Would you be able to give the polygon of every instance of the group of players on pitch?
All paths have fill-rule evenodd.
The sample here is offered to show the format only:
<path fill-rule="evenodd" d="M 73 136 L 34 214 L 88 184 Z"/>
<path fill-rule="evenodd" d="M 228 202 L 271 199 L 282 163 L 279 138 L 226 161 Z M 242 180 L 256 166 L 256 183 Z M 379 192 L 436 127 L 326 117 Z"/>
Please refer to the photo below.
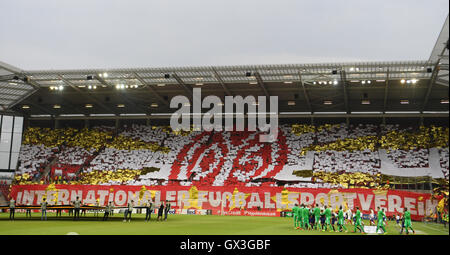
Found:
<path fill-rule="evenodd" d="M 355 234 L 358 229 L 361 234 L 367 234 L 364 230 L 364 224 L 362 220 L 362 213 L 357 206 L 355 215 L 349 208 L 345 213 L 341 205 L 338 211 L 333 212 L 331 208 L 326 206 L 321 209 L 317 203 L 314 208 L 312 205 L 308 206 L 303 204 L 299 207 L 296 203 L 292 210 L 292 216 L 294 220 L 294 229 L 309 230 L 319 230 L 333 232 L 343 232 L 341 231 L 349 232 L 345 224 L 354 224 L 354 229 L 353 231 Z M 386 215 L 383 208 L 378 207 L 377 218 L 377 225 L 376 232 L 377 234 L 379 229 L 383 230 L 383 234 L 388 234 L 385 227 L 386 221 Z M 406 234 L 409 234 L 408 229 L 411 229 L 415 235 L 414 229 L 412 228 L 411 215 L 406 207 L 402 219 L 402 226 L 400 234 L 402 234 L 404 229 L 405 229 Z M 375 215 L 371 212 L 370 219 L 370 223 L 375 225 Z M 334 228 L 337 223 L 338 229 Z"/>
<path fill-rule="evenodd" d="M 156 210 L 152 200 L 148 200 L 148 203 L 145 203 L 142 209 L 146 209 L 146 214 L 145 221 L 147 222 L 151 220 L 151 216 L 152 212 L 157 211 L 158 215 L 157 216 L 156 221 L 166 221 L 170 210 L 171 210 L 171 204 L 167 201 L 160 203 Z M 68 209 L 69 215 L 73 214 L 73 220 L 80 220 L 80 210 L 85 217 L 87 208 L 82 208 L 83 204 L 79 197 L 76 197 L 76 200 L 70 203 L 74 206 Z M 104 211 L 103 221 L 107 221 L 110 215 L 112 216 L 114 212 L 114 206 L 112 201 L 108 201 L 110 202 L 102 209 L 100 205 L 98 198 L 95 204 L 94 216 L 98 217 L 100 209 Z M 131 222 L 131 217 L 134 207 L 134 201 L 132 200 L 128 202 L 127 206 L 124 211 L 124 217 L 123 222 Z M 40 203 L 41 217 L 41 221 L 45 219 L 46 222 L 47 216 L 48 203 L 44 197 Z M 14 221 L 15 215 L 16 205 L 16 201 L 12 197 L 9 203 L 9 213 L 10 211 L 9 219 Z M 31 219 L 31 213 L 32 209 L 26 207 L 26 217 Z M 63 209 L 58 208 L 49 210 L 56 210 L 56 216 L 61 216 Z M 28 204 L 29 207 L 32 204 Z"/>

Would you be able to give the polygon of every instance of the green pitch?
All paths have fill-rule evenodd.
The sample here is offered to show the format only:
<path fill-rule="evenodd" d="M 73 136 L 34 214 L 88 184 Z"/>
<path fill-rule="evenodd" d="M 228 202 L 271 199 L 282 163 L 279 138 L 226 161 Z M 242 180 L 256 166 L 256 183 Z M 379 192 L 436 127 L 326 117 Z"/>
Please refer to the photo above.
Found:
<path fill-rule="evenodd" d="M 16 221 L 9 221 L 9 213 L 0 213 L 0 235 L 63 235 L 73 232 L 82 235 L 131 235 L 135 234 L 144 235 L 267 235 L 362 235 L 358 233 L 352 233 L 353 229 L 353 225 L 347 225 L 349 233 L 343 233 L 297 230 L 293 228 L 293 218 L 267 217 L 233 216 L 199 215 L 169 215 L 167 222 L 156 222 L 156 215 L 152 214 L 152 218 L 150 222 L 144 222 L 145 214 L 133 214 L 131 222 L 122 222 L 123 214 L 115 214 L 110 220 L 105 222 L 101 221 L 101 213 L 98 221 L 91 213 L 85 217 L 81 217 L 80 221 L 75 222 L 66 214 L 61 218 L 55 218 L 55 213 L 48 213 L 48 221 L 40 221 L 40 213 L 34 213 L 32 219 L 26 219 L 24 213 L 16 213 Z M 413 227 L 418 235 L 449 235 L 449 229 L 440 224 L 416 222 L 413 222 Z M 400 230 L 393 220 L 386 227 L 389 235 L 398 235 Z M 365 221 L 367 227 L 369 222 Z"/>

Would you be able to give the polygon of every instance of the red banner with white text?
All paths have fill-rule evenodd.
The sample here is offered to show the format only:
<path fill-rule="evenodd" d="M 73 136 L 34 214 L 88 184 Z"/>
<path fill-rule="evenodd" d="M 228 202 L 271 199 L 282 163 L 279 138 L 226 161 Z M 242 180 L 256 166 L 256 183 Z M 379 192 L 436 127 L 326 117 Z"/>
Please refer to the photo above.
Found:
<path fill-rule="evenodd" d="M 98 201 L 101 207 L 112 201 L 115 206 L 126 206 L 132 199 L 135 206 L 142 206 L 150 200 L 157 206 L 164 201 L 170 202 L 173 209 L 193 209 L 212 210 L 213 214 L 263 216 L 278 216 L 280 211 L 290 210 L 296 204 L 331 206 L 334 211 L 342 206 L 344 210 L 350 209 L 354 212 L 358 206 L 362 212 L 368 214 L 372 208 L 375 212 L 378 207 L 384 208 L 387 216 L 402 213 L 404 208 L 410 210 L 412 219 L 419 220 L 434 210 L 440 198 L 433 199 L 430 194 L 390 190 L 383 191 L 368 189 L 322 189 L 267 187 L 228 187 L 206 186 L 159 186 L 93 185 L 13 185 L 11 195 L 18 205 L 38 205 L 45 196 L 49 204 L 68 205 L 78 197 L 87 205 L 94 204 Z"/>

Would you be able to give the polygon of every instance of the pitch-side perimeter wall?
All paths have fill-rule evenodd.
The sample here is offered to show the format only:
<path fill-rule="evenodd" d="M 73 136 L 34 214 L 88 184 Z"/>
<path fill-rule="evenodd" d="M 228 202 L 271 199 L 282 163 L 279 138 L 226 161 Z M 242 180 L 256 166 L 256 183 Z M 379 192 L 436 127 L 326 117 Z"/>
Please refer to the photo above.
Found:
<path fill-rule="evenodd" d="M 439 198 L 433 199 L 431 194 L 409 192 L 405 191 L 362 189 L 318 189 L 270 187 L 227 187 L 201 186 L 197 187 L 171 186 L 138 186 L 116 185 L 107 186 L 103 185 L 13 185 L 11 195 L 18 205 L 38 205 L 45 196 L 49 204 L 68 205 L 78 197 L 82 199 L 83 204 L 95 204 L 98 199 L 100 206 L 106 205 L 108 201 L 113 201 L 115 206 L 125 206 L 132 199 L 135 206 L 142 206 L 151 199 L 156 207 L 163 201 L 168 200 L 171 204 L 173 209 L 195 209 L 212 210 L 212 214 L 276 216 L 281 211 L 291 210 L 295 203 L 308 205 L 317 204 L 330 206 L 335 209 L 342 205 L 345 211 L 348 207 L 354 212 L 358 206 L 363 213 L 369 213 L 372 208 L 375 212 L 377 207 L 384 208 L 388 216 L 403 212 L 403 208 L 410 210 L 412 219 L 419 220 L 436 208 Z M 241 208 L 256 213 L 249 213 L 239 212 Z"/>

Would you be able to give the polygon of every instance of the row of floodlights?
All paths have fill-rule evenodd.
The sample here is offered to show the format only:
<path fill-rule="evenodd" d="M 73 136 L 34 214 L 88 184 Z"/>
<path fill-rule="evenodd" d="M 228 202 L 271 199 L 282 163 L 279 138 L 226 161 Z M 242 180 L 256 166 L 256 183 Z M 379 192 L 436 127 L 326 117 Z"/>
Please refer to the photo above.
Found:
<path fill-rule="evenodd" d="M 123 89 L 134 88 L 138 88 L 138 85 L 130 85 L 120 84 L 116 84 L 116 89 Z"/>
<path fill-rule="evenodd" d="M 313 84 L 316 85 L 316 84 L 323 85 L 329 84 L 330 86 L 331 84 L 336 85 L 338 84 L 338 81 L 336 80 L 332 81 L 314 81 Z M 402 84 L 408 83 L 406 84 L 415 84 L 420 80 L 416 79 L 406 80 L 407 79 L 403 79 L 399 81 Z M 365 84 L 370 84 L 373 82 L 370 80 L 352 80 L 349 82 L 359 83 L 359 82 L 364 85 Z M 377 82 L 385 82 L 385 80 L 377 80 Z"/>
<path fill-rule="evenodd" d="M 152 108 L 157 108 L 159 105 L 157 103 L 153 103 L 149 106 Z M 84 108 L 92 108 L 94 107 L 93 104 L 85 104 Z M 52 108 L 56 109 L 60 109 L 62 105 L 56 104 L 52 106 L 54 107 Z M 22 105 L 22 109 L 29 109 L 32 107 L 29 105 Z M 124 108 L 126 106 L 123 104 L 117 104 L 116 107 L 120 108 Z"/>
<path fill-rule="evenodd" d="M 334 101 L 330 100 L 324 100 L 323 103 L 325 105 L 332 105 Z M 400 100 L 400 104 L 410 104 L 409 100 L 405 99 L 401 99 L 403 100 Z M 442 104 L 449 104 L 449 99 L 441 99 L 440 102 Z M 370 100 L 366 99 L 362 99 L 364 100 L 361 100 L 361 104 L 370 104 Z M 288 105 L 291 106 L 295 106 L 297 102 L 293 101 L 288 101 Z M 157 103 L 153 103 L 149 106 L 156 109 L 159 105 Z M 92 108 L 95 107 L 91 104 L 85 104 L 85 108 Z M 22 105 L 22 109 L 29 109 L 32 108 L 28 105 Z M 56 104 L 52 106 L 55 109 L 60 109 L 61 105 Z M 120 108 L 124 108 L 126 106 L 123 104 L 117 104 L 116 107 Z M 258 106 L 259 104 L 258 102 L 254 102 L 253 105 Z M 186 103 L 185 106 L 190 106 L 190 103 Z M 223 106 L 223 103 L 221 103 L 220 106 Z"/>
<path fill-rule="evenodd" d="M 64 86 L 60 85 L 58 86 L 50 86 L 49 89 L 52 90 L 58 90 L 62 91 L 64 88 Z"/>
<path fill-rule="evenodd" d="M 404 83 L 411 84 L 415 84 L 419 81 L 417 79 L 413 79 L 409 80 L 402 79 L 400 82 L 402 83 L 400 84 L 406 84 Z"/>
<path fill-rule="evenodd" d="M 328 84 L 332 85 L 330 84 L 337 85 L 338 83 L 338 81 L 336 80 L 332 81 L 317 81 L 319 82 L 314 81 L 313 83 L 314 85 L 318 84 L 322 85 L 322 84 L 326 85 L 324 84 Z"/>

